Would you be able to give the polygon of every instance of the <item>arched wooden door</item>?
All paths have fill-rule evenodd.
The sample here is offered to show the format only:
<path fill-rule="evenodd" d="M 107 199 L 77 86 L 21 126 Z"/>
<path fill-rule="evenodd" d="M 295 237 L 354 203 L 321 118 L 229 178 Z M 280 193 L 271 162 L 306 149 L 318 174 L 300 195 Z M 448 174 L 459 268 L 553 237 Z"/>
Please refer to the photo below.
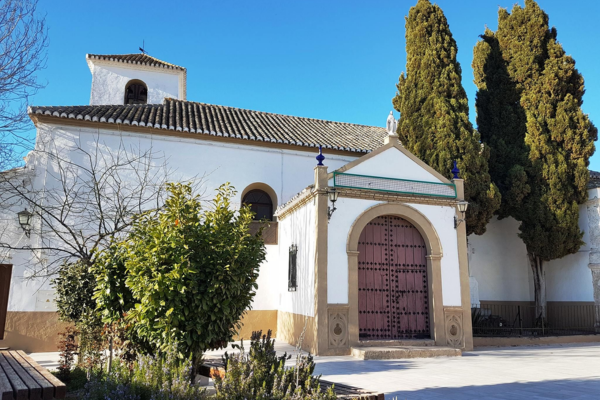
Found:
<path fill-rule="evenodd" d="M 359 340 L 382 340 L 430 338 L 428 286 L 427 279 L 426 246 L 421 234 L 410 222 L 396 216 L 381 216 L 371 221 L 363 230 L 360 236 L 358 250 Z"/>

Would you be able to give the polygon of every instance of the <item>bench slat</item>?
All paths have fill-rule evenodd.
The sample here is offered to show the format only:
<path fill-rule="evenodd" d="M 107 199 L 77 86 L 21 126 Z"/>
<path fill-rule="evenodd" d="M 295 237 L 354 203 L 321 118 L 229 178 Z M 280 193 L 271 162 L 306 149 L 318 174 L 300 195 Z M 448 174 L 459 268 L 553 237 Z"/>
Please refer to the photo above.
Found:
<path fill-rule="evenodd" d="M 41 375 L 54 387 L 54 399 L 64 399 L 66 396 L 66 385 L 52 374 L 45 368 L 41 366 L 36 362 L 29 356 L 22 351 L 20 350 L 16 352 L 25 360 Z"/>
<path fill-rule="evenodd" d="M 10 352 L 4 352 L 4 356 L 13 369 L 29 389 L 29 394 L 28 399 L 33 400 L 42 400 L 42 388 L 27 372 L 12 355 Z"/>
<path fill-rule="evenodd" d="M 0 365 L 0 400 L 12 400 L 14 399 L 13 394 L 13 390 L 11 385 L 2 367 Z"/>
<path fill-rule="evenodd" d="M 24 382 L 20 378 L 18 374 L 12 368 L 5 357 L 5 351 L 0 352 L 0 366 L 3 370 L 9 381 L 13 389 L 14 397 L 15 400 L 26 400 L 28 397 L 28 389 Z"/>
<path fill-rule="evenodd" d="M 42 390 L 42 400 L 51 400 L 54 396 L 54 386 L 47 380 L 26 360 L 20 355 L 18 351 L 10 351 L 10 353 L 13 357 L 30 376 L 41 386 Z"/>

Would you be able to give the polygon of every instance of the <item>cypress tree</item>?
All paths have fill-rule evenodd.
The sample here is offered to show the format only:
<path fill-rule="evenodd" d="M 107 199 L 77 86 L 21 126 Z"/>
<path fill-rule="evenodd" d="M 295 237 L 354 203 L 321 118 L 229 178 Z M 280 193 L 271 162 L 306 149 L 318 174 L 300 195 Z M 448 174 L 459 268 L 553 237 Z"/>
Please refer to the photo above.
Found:
<path fill-rule="evenodd" d="M 534 280 L 535 300 L 541 315 L 546 316 L 545 262 L 577 252 L 583 243 L 578 224 L 579 206 L 587 200 L 588 166 L 598 131 L 581 109 L 585 81 L 575 67 L 575 61 L 565 53 L 557 38 L 557 30 L 548 26 L 548 17 L 534 0 L 526 0 L 524 9 L 516 4 L 510 12 L 500 9 L 498 31 L 494 34 L 486 30 L 482 41 L 476 46 L 474 59 L 475 81 L 478 86 L 478 119 L 483 140 L 493 147 L 492 154 L 502 155 L 514 150 L 514 156 L 505 160 L 504 171 L 492 172 L 494 179 L 504 192 L 518 192 L 519 188 L 506 172 L 516 169 L 523 172 L 526 189 L 518 193 L 522 196 L 521 202 L 508 195 L 501 211 L 520 220 L 520 235 L 526 246 Z M 511 120 L 518 132 L 505 129 L 496 123 L 504 111 L 511 109 Z M 490 76 L 504 69 L 508 76 L 496 77 Z M 519 103 L 514 103 L 514 93 Z M 523 157 L 520 149 L 525 149 Z"/>
<path fill-rule="evenodd" d="M 461 83 L 461 68 L 456 58 L 457 52 L 457 45 L 451 34 L 447 20 L 439 6 L 431 4 L 429 0 L 419 0 L 416 6 L 412 7 L 406 20 L 406 44 L 407 58 L 406 73 L 401 74 L 397 87 L 398 91 L 393 101 L 395 109 L 401 113 L 397 131 L 403 145 L 410 151 L 444 176 L 451 178 L 452 160 L 457 160 L 461 172 L 461 176 L 465 181 L 465 197 L 470 204 L 466 215 L 467 233 L 484 234 L 486 225 L 500 205 L 500 192 L 492 182 L 488 170 L 489 150 L 480 143 L 479 135 L 473 128 L 468 117 L 468 100 Z"/>
<path fill-rule="evenodd" d="M 475 47 L 473 63 L 474 81 L 478 89 L 476 96 L 477 124 L 481 139 L 487 146 L 490 152 L 489 165 L 489 171 L 492 180 L 500 190 L 502 202 L 497 214 L 500 219 L 513 215 L 519 208 L 525 196 L 529 193 L 530 189 L 525 169 L 528 165 L 527 150 L 524 140 L 526 131 L 526 118 L 525 113 L 519 103 L 520 99 L 520 92 L 513 83 L 502 55 L 499 42 L 495 34 L 487 28 Z"/>

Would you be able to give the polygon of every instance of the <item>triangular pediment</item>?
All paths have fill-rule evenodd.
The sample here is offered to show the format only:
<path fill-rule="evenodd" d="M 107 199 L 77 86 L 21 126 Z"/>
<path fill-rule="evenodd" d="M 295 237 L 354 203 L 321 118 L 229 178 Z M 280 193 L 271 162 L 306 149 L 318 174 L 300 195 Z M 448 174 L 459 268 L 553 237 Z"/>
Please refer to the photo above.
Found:
<path fill-rule="evenodd" d="M 352 174 L 377 177 L 440 183 L 450 183 L 452 182 L 412 154 L 402 146 L 396 137 L 391 136 L 389 142 L 368 154 L 347 164 L 335 171 L 339 173 Z M 330 174 L 330 179 L 333 175 L 334 174 Z"/>

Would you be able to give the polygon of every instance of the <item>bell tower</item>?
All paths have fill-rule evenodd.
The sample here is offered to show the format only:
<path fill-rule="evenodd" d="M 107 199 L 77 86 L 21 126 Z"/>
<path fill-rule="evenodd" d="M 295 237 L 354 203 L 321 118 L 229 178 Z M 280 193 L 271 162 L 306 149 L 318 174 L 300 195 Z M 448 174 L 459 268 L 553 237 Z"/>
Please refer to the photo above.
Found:
<path fill-rule="evenodd" d="M 105 55 L 87 54 L 86 59 L 92 75 L 92 83 L 90 99 L 90 105 L 155 104 L 161 104 L 164 98 L 173 98 L 186 101 L 186 68 L 162 61 L 143 53 L 137 54 Z"/>

